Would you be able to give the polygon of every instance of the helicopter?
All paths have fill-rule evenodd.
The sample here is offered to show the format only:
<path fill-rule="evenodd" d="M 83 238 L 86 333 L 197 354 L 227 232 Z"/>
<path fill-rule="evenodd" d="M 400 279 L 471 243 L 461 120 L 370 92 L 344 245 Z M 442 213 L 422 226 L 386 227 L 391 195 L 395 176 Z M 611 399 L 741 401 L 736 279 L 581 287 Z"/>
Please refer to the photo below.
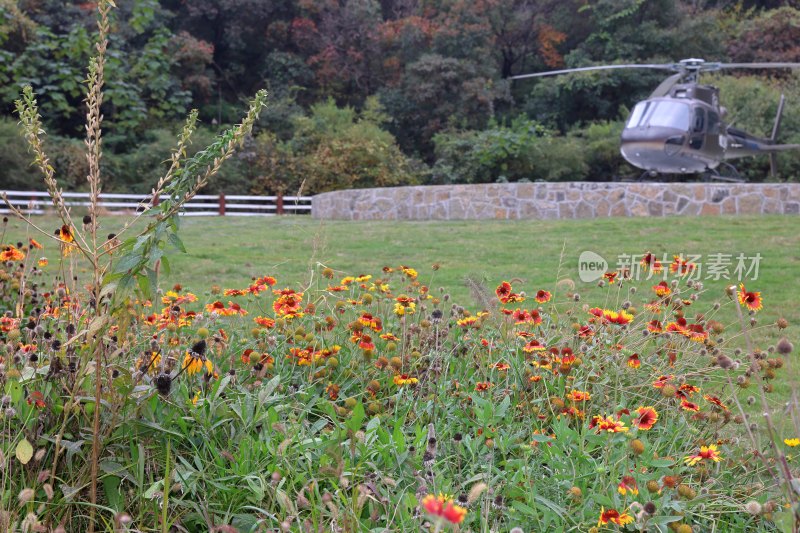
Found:
<path fill-rule="evenodd" d="M 648 98 L 635 105 L 626 122 L 620 138 L 620 153 L 627 162 L 644 171 L 638 179 L 654 178 L 660 175 L 702 174 L 704 180 L 739 182 L 745 181 L 729 161 L 748 156 L 769 155 L 771 176 L 777 175 L 777 153 L 800 148 L 800 144 L 778 144 L 777 140 L 785 99 L 781 96 L 770 138 L 758 137 L 726 123 L 727 109 L 720 105 L 719 89 L 713 86 L 700 84 L 698 80 L 700 73 L 718 71 L 725 69 L 800 69 L 800 63 L 722 63 L 693 58 L 673 63 L 605 65 L 574 68 L 514 76 L 510 79 L 522 79 L 591 71 L 622 69 L 656 69 L 677 72 L 661 82 Z"/>

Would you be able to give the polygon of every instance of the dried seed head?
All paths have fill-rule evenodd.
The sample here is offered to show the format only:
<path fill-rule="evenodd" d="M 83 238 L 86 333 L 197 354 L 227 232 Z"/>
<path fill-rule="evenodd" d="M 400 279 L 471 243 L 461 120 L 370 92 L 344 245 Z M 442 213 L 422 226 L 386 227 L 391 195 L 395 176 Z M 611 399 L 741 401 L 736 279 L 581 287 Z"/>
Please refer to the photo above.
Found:
<path fill-rule="evenodd" d="M 790 354 L 793 350 L 793 345 L 786 337 L 782 337 L 779 341 L 776 346 L 777 352 L 782 355 L 786 355 Z"/>
<path fill-rule="evenodd" d="M 754 516 L 760 515 L 762 511 L 762 505 L 758 502 L 753 500 L 745 503 L 745 510 L 750 514 Z"/>
<path fill-rule="evenodd" d="M 169 374 L 162 373 L 157 376 L 155 381 L 155 385 L 157 390 L 159 394 L 165 397 L 168 396 L 171 390 L 172 378 Z"/>
<path fill-rule="evenodd" d="M 734 364 L 733 360 L 725 354 L 720 354 L 717 358 L 717 364 L 722 368 L 726 370 L 733 368 Z"/>

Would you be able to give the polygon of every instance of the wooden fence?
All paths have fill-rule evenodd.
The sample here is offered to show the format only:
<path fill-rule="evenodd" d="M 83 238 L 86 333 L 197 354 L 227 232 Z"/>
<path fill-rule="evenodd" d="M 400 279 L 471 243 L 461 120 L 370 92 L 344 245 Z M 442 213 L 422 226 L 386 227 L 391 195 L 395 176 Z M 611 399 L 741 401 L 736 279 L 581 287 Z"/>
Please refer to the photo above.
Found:
<path fill-rule="evenodd" d="M 230 195 L 220 194 L 218 195 L 197 195 L 189 202 L 185 204 L 181 215 L 188 216 L 268 216 L 290 214 L 311 214 L 311 196 L 278 196 Z M 100 209 L 110 214 L 130 214 L 141 211 L 152 203 L 149 195 L 101 193 L 99 204 Z M 41 214 L 54 210 L 48 192 L 13 191 L 4 191 L 12 205 L 29 214 Z M 90 193 L 63 192 L 66 205 L 72 207 L 89 207 Z M 9 213 L 8 208 L 0 201 L 0 213 Z M 159 198 L 166 199 L 167 195 Z"/>

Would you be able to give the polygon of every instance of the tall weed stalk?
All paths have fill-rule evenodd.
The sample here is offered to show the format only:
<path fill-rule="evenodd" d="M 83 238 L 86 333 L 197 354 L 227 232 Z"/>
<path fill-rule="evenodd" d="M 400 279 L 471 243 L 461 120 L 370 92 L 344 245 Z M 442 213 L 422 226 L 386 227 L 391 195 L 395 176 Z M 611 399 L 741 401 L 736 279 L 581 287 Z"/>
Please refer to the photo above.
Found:
<path fill-rule="evenodd" d="M 62 227 L 55 236 L 37 225 L 35 221 L 13 205 L 3 193 L 3 199 L 11 212 L 40 233 L 58 241 L 64 256 L 80 255 L 89 262 L 92 282 L 84 287 L 89 305 L 89 316 L 73 317 L 75 332 L 68 343 L 73 350 L 83 343 L 89 346 L 74 362 L 76 377 L 69 388 L 70 399 L 65 406 L 59 432 L 56 436 L 50 479 L 52 485 L 63 460 L 63 440 L 68 421 L 82 389 L 92 384 L 93 407 L 91 432 L 92 448 L 88 471 L 89 533 L 93 533 L 97 521 L 99 468 L 101 451 L 111 428 L 109 423 L 120 410 L 109 393 L 111 387 L 110 358 L 115 354 L 108 334 L 113 326 L 124 326 L 124 312 L 135 290 L 147 297 L 155 287 L 159 264 L 168 269 L 169 263 L 165 254 L 168 244 L 185 252 L 178 235 L 180 213 L 183 206 L 205 186 L 250 132 L 267 99 L 265 90 L 257 93 L 241 123 L 221 133 L 210 146 L 188 158 L 187 150 L 198 122 L 198 111 L 191 110 L 171 157 L 169 168 L 153 189 L 150 201 L 142 206 L 141 213 L 128 222 L 119 233 L 104 238 L 98 236 L 102 179 L 102 111 L 106 56 L 113 0 L 100 0 L 97 9 L 98 34 L 94 54 L 89 63 L 86 84 L 86 156 L 88 164 L 87 182 L 90 193 L 88 212 L 80 225 L 76 222 L 56 179 L 56 172 L 45 150 L 45 132 L 33 88 L 26 86 L 15 106 L 25 138 L 34 156 L 34 162 L 41 172 L 54 209 L 61 219 Z M 143 218 L 147 220 L 143 227 L 136 223 Z M 22 310 L 17 308 L 17 318 L 22 318 Z"/>

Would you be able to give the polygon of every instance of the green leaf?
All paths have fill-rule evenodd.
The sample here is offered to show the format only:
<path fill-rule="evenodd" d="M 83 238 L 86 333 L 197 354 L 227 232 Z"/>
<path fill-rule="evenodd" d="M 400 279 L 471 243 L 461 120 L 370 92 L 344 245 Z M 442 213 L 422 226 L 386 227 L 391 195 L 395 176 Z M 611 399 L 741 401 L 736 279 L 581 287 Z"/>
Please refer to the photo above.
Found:
<path fill-rule="evenodd" d="M 169 242 L 176 248 L 182 252 L 186 254 L 186 249 L 182 241 L 176 233 L 169 232 L 168 236 Z"/>
<path fill-rule="evenodd" d="M 354 432 L 358 431 L 361 427 L 362 424 L 365 417 L 365 412 L 364 407 L 362 402 L 358 402 L 354 407 L 352 411 L 351 415 L 345 423 L 345 426 L 349 429 Z"/>
<path fill-rule="evenodd" d="M 511 503 L 512 508 L 527 516 L 535 517 L 539 514 L 535 509 L 524 503 L 516 500 Z"/>
<path fill-rule="evenodd" d="M 280 383 L 280 376 L 276 375 L 263 387 L 259 390 L 258 395 L 259 404 L 263 404 L 269 398 L 270 398 Z"/>
<path fill-rule="evenodd" d="M 131 253 L 124 256 L 114 265 L 114 273 L 124 273 L 134 269 L 142 260 L 141 256 L 137 254 Z"/>
<path fill-rule="evenodd" d="M 144 497 L 148 499 L 153 499 L 159 497 L 163 494 L 163 490 L 164 480 L 159 480 L 152 484 L 144 493 Z"/>
<path fill-rule="evenodd" d="M 33 456 L 33 447 L 27 439 L 23 437 L 23 438 L 17 445 L 15 451 L 16 458 L 24 465 L 25 465 L 30 461 Z"/>
<path fill-rule="evenodd" d="M 124 500 L 122 496 L 122 492 L 120 490 L 121 478 L 111 475 L 103 477 L 103 487 L 109 506 L 118 511 L 121 511 L 124 507 Z"/>

